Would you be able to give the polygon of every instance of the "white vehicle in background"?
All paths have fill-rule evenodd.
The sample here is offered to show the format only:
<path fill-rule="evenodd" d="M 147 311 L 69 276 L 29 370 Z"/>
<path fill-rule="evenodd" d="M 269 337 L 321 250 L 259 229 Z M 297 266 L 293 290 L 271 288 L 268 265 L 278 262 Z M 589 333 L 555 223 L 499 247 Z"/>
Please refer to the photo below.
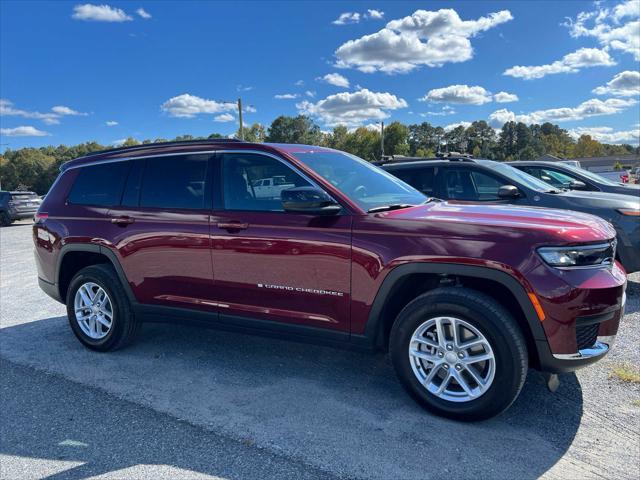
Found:
<path fill-rule="evenodd" d="M 283 190 L 295 187 L 296 184 L 288 182 L 284 176 L 274 176 L 274 177 L 259 179 L 253 182 L 252 187 L 253 185 L 254 194 L 256 198 L 262 198 L 279 199 L 280 195 Z"/>
<path fill-rule="evenodd" d="M 558 163 L 560 163 L 572 166 L 578 168 L 582 168 L 580 162 L 576 160 L 563 160 Z"/>

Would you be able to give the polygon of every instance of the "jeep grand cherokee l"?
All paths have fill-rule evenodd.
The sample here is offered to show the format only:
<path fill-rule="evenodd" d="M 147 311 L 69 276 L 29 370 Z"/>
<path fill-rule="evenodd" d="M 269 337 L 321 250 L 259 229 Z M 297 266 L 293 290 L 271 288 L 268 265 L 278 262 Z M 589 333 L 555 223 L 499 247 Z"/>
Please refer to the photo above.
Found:
<path fill-rule="evenodd" d="M 33 217 L 41 203 L 40 199 L 36 193 L 27 191 L 0 191 L 0 226 L 10 226 L 14 221 Z"/>
<path fill-rule="evenodd" d="M 403 161 L 383 164 L 383 168 L 416 188 L 425 194 L 430 195 L 455 203 L 503 204 L 506 209 L 508 204 L 563 209 L 596 215 L 611 223 L 616 230 L 618 243 L 617 248 L 618 259 L 629 274 L 640 270 L 640 199 L 635 196 L 601 192 L 565 191 L 504 163 L 489 160 L 462 158 L 447 158 L 431 160 Z M 565 216 L 574 215 L 566 211 Z"/>
<path fill-rule="evenodd" d="M 215 140 L 184 143 L 153 144 L 102 152 L 67 162 L 41 207 L 33 230 L 40 288 L 66 305 L 71 329 L 84 346 L 99 351 L 116 350 L 131 341 L 142 322 L 184 319 L 223 328 L 362 348 L 387 349 L 402 385 L 421 405 L 438 414 L 465 420 L 488 418 L 506 409 L 520 393 L 529 365 L 547 372 L 570 371 L 598 360 L 610 349 L 623 312 L 626 275 L 615 259 L 615 230 L 604 220 L 590 215 L 510 206 L 454 205 L 430 199 L 395 177 L 357 157 L 331 149 L 301 145 L 260 144 Z M 289 186 L 278 198 L 256 196 L 254 181 L 264 178 L 283 178 Z"/>

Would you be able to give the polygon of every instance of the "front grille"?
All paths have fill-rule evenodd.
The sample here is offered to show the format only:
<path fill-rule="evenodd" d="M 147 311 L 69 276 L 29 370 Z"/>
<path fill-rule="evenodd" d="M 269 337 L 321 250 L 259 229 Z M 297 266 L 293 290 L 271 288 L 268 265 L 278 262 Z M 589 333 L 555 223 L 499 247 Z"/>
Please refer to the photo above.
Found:
<path fill-rule="evenodd" d="M 578 350 L 580 350 L 592 347 L 595 344 L 599 327 L 599 323 L 595 323 L 597 324 L 585 325 L 576 327 L 576 338 L 577 342 Z"/>

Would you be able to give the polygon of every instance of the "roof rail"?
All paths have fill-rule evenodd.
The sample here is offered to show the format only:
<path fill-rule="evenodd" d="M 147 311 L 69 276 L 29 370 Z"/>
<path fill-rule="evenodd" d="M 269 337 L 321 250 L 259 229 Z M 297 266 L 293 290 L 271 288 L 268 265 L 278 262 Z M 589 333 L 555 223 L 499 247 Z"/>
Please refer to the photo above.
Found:
<path fill-rule="evenodd" d="M 118 147 L 96 151 L 77 158 L 89 158 L 100 155 L 128 151 L 134 151 L 157 147 L 160 146 L 174 146 L 194 144 L 223 143 L 245 143 L 242 140 L 230 138 L 213 138 L 209 139 L 200 139 L 186 140 L 149 143 L 123 147 Z"/>

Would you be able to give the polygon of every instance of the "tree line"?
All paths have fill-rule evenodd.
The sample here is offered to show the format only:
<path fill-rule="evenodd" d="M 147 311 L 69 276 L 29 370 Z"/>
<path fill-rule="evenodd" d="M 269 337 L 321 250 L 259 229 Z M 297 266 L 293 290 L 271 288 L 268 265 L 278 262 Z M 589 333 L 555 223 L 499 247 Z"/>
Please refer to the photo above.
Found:
<path fill-rule="evenodd" d="M 603 144 L 585 134 L 575 141 L 565 129 L 550 123 L 526 125 L 520 122 L 508 122 L 497 132 L 484 121 L 478 121 L 446 130 L 426 122 L 408 125 L 395 121 L 385 127 L 382 143 L 380 130 L 363 127 L 351 130 L 344 126 L 337 126 L 330 132 L 325 132 L 307 116 L 301 115 L 295 117 L 281 116 L 275 119 L 267 129 L 257 123 L 243 128 L 244 141 L 254 142 L 297 143 L 325 146 L 345 151 L 370 161 L 380 160 L 384 146 L 384 154 L 390 156 L 432 157 L 443 152 L 456 152 L 501 161 L 505 160 L 534 159 L 546 154 L 564 158 L 573 158 L 640 153 L 640 148 L 626 144 L 620 145 Z M 97 151 L 111 148 L 95 142 L 87 142 L 73 146 L 58 145 L 35 148 L 7 149 L 0 157 L 0 184 L 3 190 L 32 190 L 40 194 L 45 194 L 57 176 L 61 163 Z M 191 135 L 182 135 L 172 139 L 147 139 L 141 142 L 129 137 L 122 145 L 127 146 L 172 141 L 223 138 L 221 134 L 213 133 L 207 137 L 195 137 Z"/>

